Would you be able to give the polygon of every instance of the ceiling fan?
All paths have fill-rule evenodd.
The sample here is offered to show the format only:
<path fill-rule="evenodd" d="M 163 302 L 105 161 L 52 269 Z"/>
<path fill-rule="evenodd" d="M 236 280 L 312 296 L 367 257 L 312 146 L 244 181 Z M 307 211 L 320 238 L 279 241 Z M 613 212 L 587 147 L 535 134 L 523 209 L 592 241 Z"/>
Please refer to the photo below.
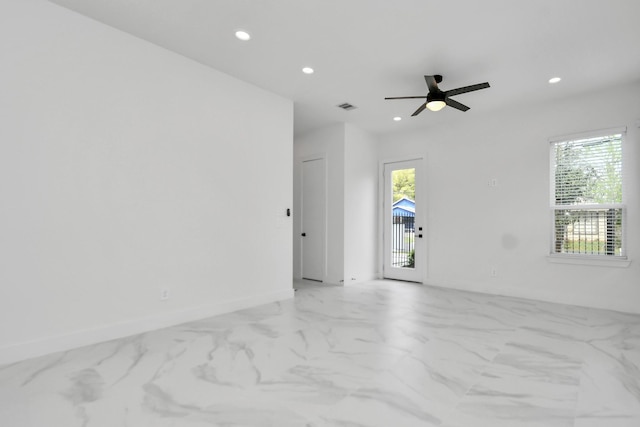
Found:
<path fill-rule="evenodd" d="M 417 116 L 426 108 L 432 111 L 439 111 L 447 105 L 464 112 L 471 108 L 461 103 L 450 98 L 452 96 L 483 89 L 491 87 L 488 82 L 467 86 L 445 91 L 439 90 L 438 85 L 443 79 L 442 75 L 437 75 L 429 76 L 425 75 L 424 77 L 429 90 L 426 96 L 426 102 L 421 105 L 411 116 Z M 406 97 L 388 97 L 384 100 L 403 99 L 412 99 L 425 98 L 425 96 L 408 96 Z"/>

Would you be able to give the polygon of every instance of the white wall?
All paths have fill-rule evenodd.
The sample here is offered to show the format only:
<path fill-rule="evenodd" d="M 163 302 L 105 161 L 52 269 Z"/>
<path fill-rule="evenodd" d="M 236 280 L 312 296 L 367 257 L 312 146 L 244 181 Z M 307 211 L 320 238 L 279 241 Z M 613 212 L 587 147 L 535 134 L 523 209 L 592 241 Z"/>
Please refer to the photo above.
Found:
<path fill-rule="evenodd" d="M 636 85 L 559 101 L 547 106 L 524 106 L 519 109 L 487 113 L 470 113 L 454 125 L 440 125 L 422 131 L 386 135 L 381 138 L 379 158 L 396 158 L 418 152 L 427 152 L 426 184 L 428 189 L 428 283 L 442 286 L 634 312 L 640 312 L 640 185 L 640 138 L 638 124 L 640 117 L 640 86 Z M 602 267 L 551 263 L 548 259 L 550 244 L 549 185 L 549 137 L 624 125 L 628 128 L 625 148 L 627 178 L 625 191 L 628 205 L 627 251 L 632 262 L 628 268 Z M 487 185 L 489 179 L 497 179 L 497 186 L 492 188 Z M 496 267 L 497 277 L 490 277 L 491 266 Z"/>
<path fill-rule="evenodd" d="M 327 234 L 325 244 L 326 272 L 322 281 L 333 285 L 342 283 L 344 276 L 344 125 L 340 124 L 318 130 L 296 137 L 294 147 L 294 195 L 293 272 L 293 277 L 297 279 L 302 278 L 301 247 L 300 234 L 302 230 L 300 213 L 302 212 L 301 185 L 301 164 L 304 159 L 324 157 L 326 164 L 326 194 L 327 198 L 326 215 L 326 226 Z"/>
<path fill-rule="evenodd" d="M 376 152 L 377 140 L 370 134 L 348 123 L 345 127 L 345 176 L 344 213 L 345 217 L 344 234 L 344 274 L 345 284 L 370 280 L 377 277 L 377 251 L 378 233 L 377 224 L 378 202 L 378 169 Z"/>
<path fill-rule="evenodd" d="M 11 0 L 0 3 L 0 308 L 0 363 L 108 339 L 256 304 L 291 297 L 291 223 L 284 213 L 292 205 L 292 103 L 211 69 L 42 0 Z M 159 301 L 160 289 L 167 287 L 172 297 L 167 301 Z"/>

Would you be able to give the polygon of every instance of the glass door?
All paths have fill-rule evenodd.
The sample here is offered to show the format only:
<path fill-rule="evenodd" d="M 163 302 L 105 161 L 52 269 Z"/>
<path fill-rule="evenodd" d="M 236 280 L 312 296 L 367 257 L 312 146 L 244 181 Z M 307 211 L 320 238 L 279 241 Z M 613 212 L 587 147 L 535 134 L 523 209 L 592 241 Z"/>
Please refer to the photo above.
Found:
<path fill-rule="evenodd" d="M 419 186 L 421 173 L 420 167 L 422 160 L 414 160 L 390 163 L 384 164 L 384 277 L 393 279 L 418 282 L 422 282 L 425 256 L 423 248 L 424 234 L 424 229 L 422 221 Z"/>

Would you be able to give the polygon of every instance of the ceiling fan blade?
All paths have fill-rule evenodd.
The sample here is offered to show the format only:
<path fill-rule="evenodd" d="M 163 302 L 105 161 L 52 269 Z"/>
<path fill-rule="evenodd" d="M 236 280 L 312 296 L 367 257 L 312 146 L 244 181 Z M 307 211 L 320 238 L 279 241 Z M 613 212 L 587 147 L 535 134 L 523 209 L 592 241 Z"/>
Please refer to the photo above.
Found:
<path fill-rule="evenodd" d="M 426 102 L 422 104 L 421 105 L 412 115 L 413 116 L 411 117 L 416 116 L 422 112 L 426 107 Z"/>
<path fill-rule="evenodd" d="M 386 97 L 385 100 L 403 99 L 411 99 L 426 98 L 426 96 L 425 95 L 421 95 L 419 96 L 415 96 L 397 97 Z"/>
<path fill-rule="evenodd" d="M 445 103 L 449 106 L 464 112 L 470 109 L 471 108 L 459 102 L 449 98 L 445 98 Z"/>
<path fill-rule="evenodd" d="M 429 92 L 435 92 L 439 91 L 437 84 L 437 82 L 435 76 L 427 76 L 425 75 L 424 77 L 429 90 Z"/>
<path fill-rule="evenodd" d="M 452 96 L 461 94 L 465 93 L 482 89 L 489 88 L 490 86 L 488 82 L 484 82 L 486 83 L 483 83 L 472 85 L 450 90 L 444 92 L 446 96 Z"/>

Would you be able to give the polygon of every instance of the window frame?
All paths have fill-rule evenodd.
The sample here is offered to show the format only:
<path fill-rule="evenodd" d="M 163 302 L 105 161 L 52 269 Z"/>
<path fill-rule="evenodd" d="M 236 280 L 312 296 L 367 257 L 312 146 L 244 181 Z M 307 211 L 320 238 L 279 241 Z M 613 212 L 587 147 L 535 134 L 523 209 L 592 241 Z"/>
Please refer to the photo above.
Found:
<path fill-rule="evenodd" d="M 630 263 L 627 257 L 626 248 L 627 213 L 626 192 L 626 178 L 625 143 L 627 127 L 624 126 L 558 136 L 548 139 L 549 159 L 549 176 L 550 180 L 549 187 L 550 225 L 549 254 L 547 258 L 552 262 L 589 265 L 595 265 L 627 267 Z M 593 204 L 580 204 L 562 205 L 556 204 L 556 178 L 555 174 L 556 156 L 556 144 L 566 142 L 592 138 L 602 137 L 620 134 L 622 159 L 622 199 L 621 203 Z M 556 211 L 561 210 L 576 210 L 605 209 L 621 209 L 621 255 L 574 253 L 566 253 L 556 252 Z"/>

